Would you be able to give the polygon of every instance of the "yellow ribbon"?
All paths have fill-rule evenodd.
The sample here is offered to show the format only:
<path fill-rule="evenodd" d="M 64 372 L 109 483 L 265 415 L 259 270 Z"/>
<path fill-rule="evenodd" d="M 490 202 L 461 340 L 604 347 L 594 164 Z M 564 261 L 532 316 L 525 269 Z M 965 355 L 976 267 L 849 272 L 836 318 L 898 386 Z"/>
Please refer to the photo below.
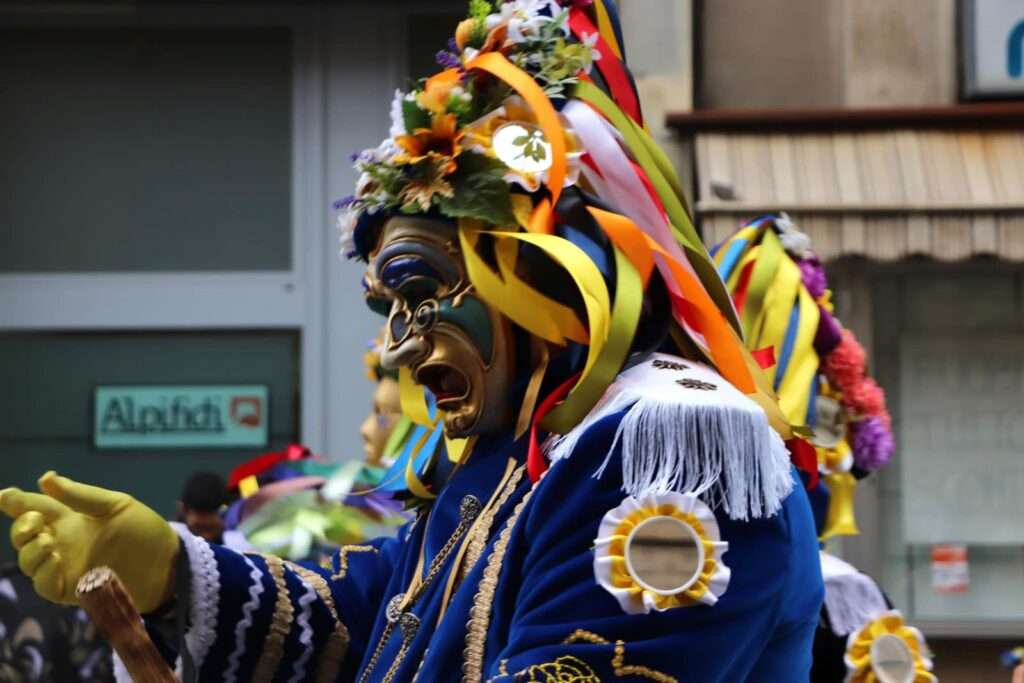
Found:
<path fill-rule="evenodd" d="M 400 406 L 403 414 L 415 423 L 424 426 L 431 427 L 436 421 L 429 418 L 429 412 L 422 387 L 416 384 L 408 367 L 400 367 L 399 374 Z"/>
<path fill-rule="evenodd" d="M 469 279 L 482 299 L 499 310 L 512 321 L 532 334 L 555 344 L 564 346 L 568 339 L 584 344 L 589 338 L 585 329 L 571 309 L 544 296 L 515 277 L 505 282 L 477 253 L 477 246 L 482 230 L 479 223 L 461 218 L 459 225 L 459 240 Z M 495 247 L 500 258 L 508 259 L 500 244 Z M 498 266 L 509 268 L 507 262 Z"/>
<path fill-rule="evenodd" d="M 809 408 L 811 382 L 819 367 L 819 358 L 813 345 L 819 322 L 820 310 L 806 289 L 801 288 L 799 294 L 799 324 L 788 364 L 779 388 L 780 406 L 791 423 L 795 425 L 805 424 Z"/>
<path fill-rule="evenodd" d="M 784 248 L 773 230 L 764 230 L 759 248 L 747 288 L 746 298 L 741 315 L 742 326 L 748 342 L 757 348 L 762 337 L 758 335 L 758 327 L 756 323 L 762 318 L 764 300 L 776 279 L 776 274 L 784 258 Z M 790 309 L 786 311 L 786 322 L 795 296 L 795 288 L 785 293 L 790 303 Z M 781 336 L 766 336 L 770 341 L 781 340 Z M 794 287 L 799 287 L 799 271 L 797 271 L 797 280 Z"/>
<path fill-rule="evenodd" d="M 600 399 L 608 385 L 612 382 L 622 366 L 631 346 L 642 308 L 643 288 L 640 275 L 620 249 L 614 248 L 616 267 L 616 293 L 606 342 L 596 355 L 590 372 L 585 372 L 565 400 L 549 412 L 541 423 L 545 430 L 564 434 L 579 423 Z"/>
<path fill-rule="evenodd" d="M 425 499 L 432 499 L 437 496 L 430 492 L 419 479 L 414 468 L 414 463 L 419 453 L 431 436 L 433 430 L 427 429 L 414 447 L 406 463 L 405 474 L 406 485 L 409 491 L 418 498 Z"/>

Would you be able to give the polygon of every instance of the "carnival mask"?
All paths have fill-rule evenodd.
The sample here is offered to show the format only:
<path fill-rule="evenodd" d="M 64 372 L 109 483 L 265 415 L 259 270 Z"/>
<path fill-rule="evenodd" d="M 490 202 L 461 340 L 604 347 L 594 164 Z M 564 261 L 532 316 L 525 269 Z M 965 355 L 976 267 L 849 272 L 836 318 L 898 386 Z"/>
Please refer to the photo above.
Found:
<path fill-rule="evenodd" d="M 401 410 L 399 388 L 397 381 L 391 377 L 383 377 L 379 380 L 374 392 L 372 411 L 366 418 L 360 428 L 360 433 L 364 443 L 364 460 L 368 465 L 377 467 L 382 465 L 385 454 L 385 447 L 390 436 L 401 415 Z"/>
<path fill-rule="evenodd" d="M 453 438 L 500 430 L 510 424 L 509 391 L 513 370 L 511 335 L 509 321 L 477 298 L 465 272 L 454 225 L 441 220 L 399 215 L 386 221 L 376 249 L 370 256 L 365 285 L 369 307 L 388 317 L 381 366 L 391 369 L 408 367 L 415 382 L 430 390 L 443 417 L 446 435 Z"/>

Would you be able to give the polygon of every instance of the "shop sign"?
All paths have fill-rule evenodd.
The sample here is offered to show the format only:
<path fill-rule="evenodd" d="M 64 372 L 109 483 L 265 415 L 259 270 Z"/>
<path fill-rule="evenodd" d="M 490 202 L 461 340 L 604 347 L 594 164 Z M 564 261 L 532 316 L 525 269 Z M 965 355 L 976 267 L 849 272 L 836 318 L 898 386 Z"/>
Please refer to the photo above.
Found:
<path fill-rule="evenodd" d="M 95 389 L 93 443 L 97 449 L 231 448 L 239 447 L 265 447 L 268 442 L 268 417 L 269 391 L 266 385 L 150 386 L 100 386 Z"/>
<path fill-rule="evenodd" d="M 1020 0 L 969 0 L 963 4 L 961 34 L 962 61 L 964 66 L 964 94 L 969 97 L 1024 97 L 1024 3 Z"/>

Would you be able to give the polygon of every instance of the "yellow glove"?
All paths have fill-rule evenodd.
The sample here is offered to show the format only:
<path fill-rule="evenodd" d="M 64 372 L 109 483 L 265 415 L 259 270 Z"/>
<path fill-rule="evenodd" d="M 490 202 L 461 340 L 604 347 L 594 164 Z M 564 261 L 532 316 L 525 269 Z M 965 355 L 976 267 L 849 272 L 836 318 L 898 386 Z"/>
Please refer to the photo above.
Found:
<path fill-rule="evenodd" d="M 80 577 L 91 568 L 105 564 L 116 572 L 132 596 L 141 613 L 152 612 L 171 597 L 174 568 L 179 546 L 178 537 L 166 521 L 155 512 L 127 494 L 78 483 L 49 471 L 39 479 L 41 494 L 10 488 L 0 491 L 0 511 L 15 519 L 10 537 L 18 553 L 19 568 L 30 578 L 40 596 L 55 603 L 76 604 L 75 587 Z"/>

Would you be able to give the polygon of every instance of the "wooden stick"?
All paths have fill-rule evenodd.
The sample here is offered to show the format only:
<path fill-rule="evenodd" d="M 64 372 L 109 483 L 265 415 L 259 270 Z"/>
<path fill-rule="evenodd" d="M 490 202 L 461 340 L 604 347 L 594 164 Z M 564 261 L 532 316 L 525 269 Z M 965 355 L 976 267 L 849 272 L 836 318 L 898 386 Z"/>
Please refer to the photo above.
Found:
<path fill-rule="evenodd" d="M 79 602 L 90 618 L 120 657 L 135 683 L 179 683 L 177 679 L 150 639 L 143 625 L 142 620 L 130 596 L 118 577 L 110 568 L 104 566 L 92 569 L 82 576 L 75 589 Z"/>

